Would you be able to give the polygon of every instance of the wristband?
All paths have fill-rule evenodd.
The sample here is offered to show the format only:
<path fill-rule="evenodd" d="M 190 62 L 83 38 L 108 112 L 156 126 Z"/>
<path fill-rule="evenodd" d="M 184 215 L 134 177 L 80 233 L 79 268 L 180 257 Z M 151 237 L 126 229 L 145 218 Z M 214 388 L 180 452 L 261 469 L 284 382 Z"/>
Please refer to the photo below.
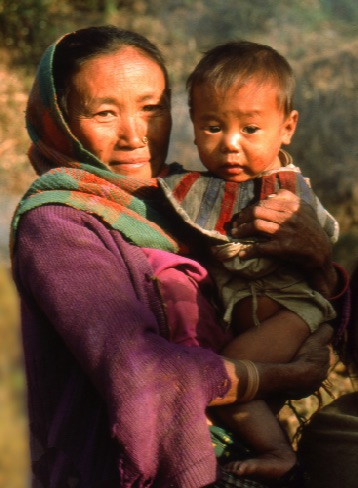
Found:
<path fill-rule="evenodd" d="M 241 398 L 239 398 L 240 402 L 247 402 L 254 399 L 259 388 L 260 379 L 259 374 L 257 368 L 253 362 L 249 360 L 240 360 L 240 363 L 246 367 L 247 373 L 247 384 L 246 389 L 244 393 Z"/>

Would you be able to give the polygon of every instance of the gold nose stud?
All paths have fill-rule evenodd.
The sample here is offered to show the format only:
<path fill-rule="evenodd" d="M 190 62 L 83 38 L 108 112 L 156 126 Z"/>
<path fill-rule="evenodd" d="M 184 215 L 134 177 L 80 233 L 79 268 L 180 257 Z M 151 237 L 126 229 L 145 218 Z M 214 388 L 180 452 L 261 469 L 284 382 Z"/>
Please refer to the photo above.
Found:
<path fill-rule="evenodd" d="M 145 135 L 142 139 L 143 143 L 146 144 L 148 143 L 148 139 Z"/>

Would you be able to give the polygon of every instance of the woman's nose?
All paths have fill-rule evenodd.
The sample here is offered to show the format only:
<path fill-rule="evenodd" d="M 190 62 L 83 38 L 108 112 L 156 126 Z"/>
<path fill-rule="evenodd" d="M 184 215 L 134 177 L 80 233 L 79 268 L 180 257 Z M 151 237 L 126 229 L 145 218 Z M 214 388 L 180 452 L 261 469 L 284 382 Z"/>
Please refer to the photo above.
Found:
<path fill-rule="evenodd" d="M 240 149 L 240 134 L 236 133 L 231 133 L 229 134 L 225 134 L 222 141 L 222 150 L 225 152 L 238 152 Z"/>
<path fill-rule="evenodd" d="M 118 129 L 118 141 L 117 145 L 122 149 L 133 149 L 141 147 L 146 144 L 143 141 L 146 131 L 138 121 L 135 117 L 120 118 Z"/>

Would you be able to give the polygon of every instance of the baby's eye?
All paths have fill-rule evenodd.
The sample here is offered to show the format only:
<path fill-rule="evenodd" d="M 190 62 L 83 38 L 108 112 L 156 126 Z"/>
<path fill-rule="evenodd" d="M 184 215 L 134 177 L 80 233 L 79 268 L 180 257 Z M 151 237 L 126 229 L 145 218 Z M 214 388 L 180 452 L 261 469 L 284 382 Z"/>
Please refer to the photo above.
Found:
<path fill-rule="evenodd" d="M 148 104 L 143 107 L 143 111 L 145 112 L 154 113 L 159 113 L 163 111 L 164 111 L 165 107 L 164 104 Z"/>
<path fill-rule="evenodd" d="M 220 132 L 220 127 L 216 125 L 211 125 L 213 126 L 208 126 L 206 129 L 208 132 L 214 134 Z"/>
<path fill-rule="evenodd" d="M 254 126 L 246 126 L 243 130 L 245 133 L 250 134 L 254 134 L 259 130 L 258 127 Z"/>

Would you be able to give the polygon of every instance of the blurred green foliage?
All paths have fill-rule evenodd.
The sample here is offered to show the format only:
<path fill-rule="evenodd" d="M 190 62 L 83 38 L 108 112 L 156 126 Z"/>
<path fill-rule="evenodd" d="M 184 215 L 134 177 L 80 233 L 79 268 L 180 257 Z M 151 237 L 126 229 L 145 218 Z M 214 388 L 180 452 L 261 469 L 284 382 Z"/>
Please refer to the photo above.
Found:
<path fill-rule="evenodd" d="M 342 226 L 342 237 L 335 249 L 335 259 L 351 270 L 358 256 L 358 141 L 354 134 L 358 123 L 358 44 L 357 40 L 358 4 L 355 0 L 212 0 L 30 0 L 0 0 L 0 197 L 4 196 L 0 218 L 1 230 L 7 227 L 12 209 L 4 212 L 4 200 L 12 206 L 17 197 L 24 191 L 35 175 L 27 160 L 26 153 L 29 142 L 24 126 L 24 113 L 28 91 L 32 81 L 33 74 L 43 50 L 61 34 L 86 26 L 110 23 L 142 33 L 162 48 L 167 61 L 174 86 L 183 87 L 186 78 L 203 50 L 234 38 L 243 38 L 272 45 L 288 58 L 295 70 L 298 80 L 296 103 L 300 113 L 298 129 L 290 149 L 305 174 L 311 177 L 314 186 L 324 204 L 332 211 Z M 0 239 L 0 488 L 25 488 L 28 484 L 27 475 L 29 469 L 22 358 L 19 337 L 19 317 L 17 296 L 8 271 L 8 259 L 1 252 L 8 242 Z M 184 114 L 187 115 L 186 98 L 181 91 L 176 108 L 176 118 L 183 120 L 177 127 L 175 157 L 188 166 L 197 156 Z"/>
<path fill-rule="evenodd" d="M 0 0 L 0 44 L 13 51 L 13 58 L 17 63 L 33 68 L 37 63 L 45 47 L 63 33 L 71 30 L 80 23 L 83 18 L 91 17 L 95 23 L 102 22 L 118 7 L 122 7 L 132 3 L 131 0 L 119 2 L 112 0 L 66 0 L 59 2 L 55 0 Z"/>
<path fill-rule="evenodd" d="M 2 0 L 0 14 L 0 28 L 2 44 L 17 53 L 19 58 L 22 62 L 26 61 L 31 62 L 34 57 L 38 57 L 42 49 L 43 39 L 51 37 L 52 23 L 48 21 L 49 17 L 53 14 L 60 2 L 55 2 L 52 0 L 23 0 L 19 1 L 9 0 Z"/>
<path fill-rule="evenodd" d="M 317 28 L 325 22 L 335 22 L 339 19 L 348 24 L 354 23 L 358 18 L 358 3 L 354 0 L 282 0 L 225 0 L 211 0 L 209 4 L 204 0 L 141 0 L 64 0 L 60 2 L 56 0 L 0 0 L 0 43 L 13 51 L 15 60 L 19 63 L 31 66 L 36 65 L 39 57 L 45 47 L 60 34 L 89 23 L 96 25 L 109 22 L 116 22 L 131 28 L 136 22 L 133 17 L 145 15 L 148 23 L 152 20 L 155 29 L 155 19 L 160 19 L 167 27 L 170 39 L 183 40 L 191 36 L 200 46 L 219 42 L 222 37 L 244 37 L 255 32 L 263 33 L 270 30 L 272 21 L 277 18 L 300 25 L 306 30 Z M 173 22 L 174 18 L 181 20 L 186 15 L 185 22 Z"/>
<path fill-rule="evenodd" d="M 358 19 L 358 11 L 357 4 L 356 0 L 321 0 L 320 3 L 324 11 L 332 18 L 339 19 L 345 22 L 353 23 L 357 23 Z"/>

